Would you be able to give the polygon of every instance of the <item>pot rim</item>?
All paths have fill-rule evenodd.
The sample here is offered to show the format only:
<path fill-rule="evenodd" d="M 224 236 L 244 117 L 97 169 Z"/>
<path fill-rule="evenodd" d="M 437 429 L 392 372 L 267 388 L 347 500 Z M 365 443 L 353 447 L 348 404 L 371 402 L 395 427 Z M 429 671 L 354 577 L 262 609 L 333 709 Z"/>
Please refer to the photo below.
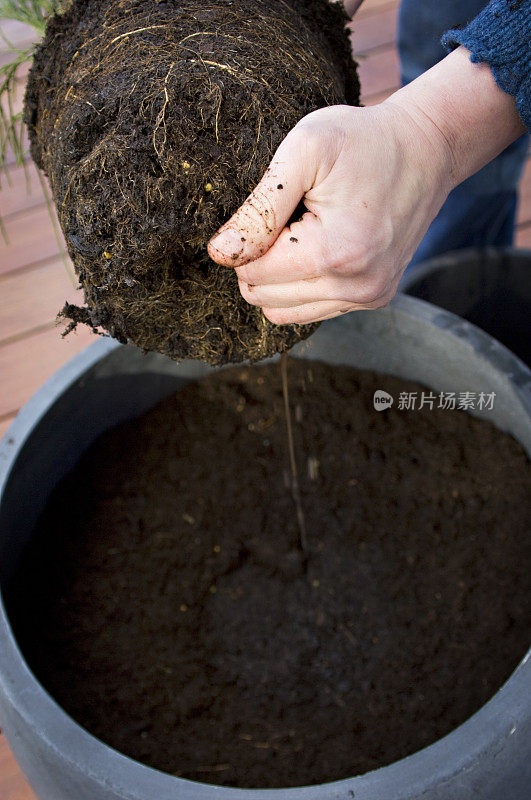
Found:
<path fill-rule="evenodd" d="M 490 245 L 482 247 L 471 247 L 448 251 L 425 260 L 412 268 L 405 271 L 399 285 L 399 292 L 408 293 L 419 281 L 423 281 L 426 277 L 431 276 L 450 268 L 475 261 L 479 258 L 501 262 L 506 258 L 517 257 L 531 260 L 531 248 L 521 248 L 513 246 L 496 247 Z"/>
<path fill-rule="evenodd" d="M 353 777 L 317 785 L 275 789 L 239 789 L 192 781 L 172 776 L 138 762 L 106 745 L 75 722 L 44 689 L 30 670 L 18 648 L 0 594 L 0 692 L 13 711 L 28 725 L 39 731 L 40 741 L 57 759 L 119 794 L 125 800 L 143 800 L 150 796 L 162 800 L 211 800 L 214 794 L 221 800 L 337 800 L 362 797 L 372 800 L 389 800 L 391 789 L 393 800 L 419 795 L 429 788 L 467 771 L 480 755 L 490 754 L 494 759 L 501 740 L 511 737 L 531 714 L 531 648 L 506 682 L 491 699 L 467 720 L 445 736 L 428 746 L 387 766 Z M 0 443 L 0 504 L 12 468 L 32 431 L 60 396 L 91 367 L 121 345 L 110 338 L 102 338 L 78 353 L 53 375 L 22 408 Z M 433 305 L 405 295 L 397 295 L 391 304 L 394 310 L 422 319 L 445 331 L 453 331 L 460 339 L 472 330 L 474 346 L 499 371 L 511 376 L 525 393 L 521 398 L 531 416 L 531 373 L 521 361 L 504 347 L 471 324 Z M 333 320 L 326 324 L 346 324 L 345 317 Z"/>

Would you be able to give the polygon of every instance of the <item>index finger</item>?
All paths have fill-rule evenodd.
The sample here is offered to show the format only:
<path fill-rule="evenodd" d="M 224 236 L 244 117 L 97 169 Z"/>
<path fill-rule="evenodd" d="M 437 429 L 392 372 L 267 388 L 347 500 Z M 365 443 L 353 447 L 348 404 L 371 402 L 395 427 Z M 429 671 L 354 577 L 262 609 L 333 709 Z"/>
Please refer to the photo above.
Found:
<path fill-rule="evenodd" d="M 215 262 L 225 266 L 236 267 L 259 258 L 264 255 L 279 237 L 304 194 L 312 184 L 311 166 L 302 149 L 303 145 L 300 132 L 295 128 L 285 137 L 260 182 L 238 210 L 220 229 L 207 246 L 209 255 Z"/>
<path fill-rule="evenodd" d="M 236 272 L 239 279 L 251 285 L 262 285 L 278 283 L 286 283 L 321 276 L 324 271 L 324 259 L 322 253 L 322 242 L 323 234 L 321 220 L 310 212 L 306 212 L 302 219 L 285 228 L 275 242 L 265 254 L 249 263 L 236 267 Z"/>

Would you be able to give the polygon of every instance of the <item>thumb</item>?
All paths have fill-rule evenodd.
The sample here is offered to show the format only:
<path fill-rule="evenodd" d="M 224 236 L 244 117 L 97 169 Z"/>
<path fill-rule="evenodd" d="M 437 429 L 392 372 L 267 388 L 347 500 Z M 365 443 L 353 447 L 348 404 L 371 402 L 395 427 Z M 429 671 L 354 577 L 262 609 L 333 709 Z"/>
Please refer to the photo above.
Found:
<path fill-rule="evenodd" d="M 295 127 L 286 137 L 280 145 L 260 182 L 238 210 L 220 229 L 210 241 L 207 247 L 209 256 L 216 262 L 225 266 L 237 267 L 258 258 L 268 251 L 280 234 L 302 198 L 313 182 L 310 159 L 304 157 L 304 146 L 299 132 Z"/>

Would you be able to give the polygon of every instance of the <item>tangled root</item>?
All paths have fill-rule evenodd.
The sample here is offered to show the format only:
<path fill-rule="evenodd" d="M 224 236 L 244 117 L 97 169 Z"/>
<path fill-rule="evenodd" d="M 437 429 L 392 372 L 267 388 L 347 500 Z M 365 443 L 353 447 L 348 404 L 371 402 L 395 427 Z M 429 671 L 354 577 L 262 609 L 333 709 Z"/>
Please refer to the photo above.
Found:
<path fill-rule="evenodd" d="M 152 0 L 77 0 L 67 14 L 52 19 L 31 71 L 26 96 L 26 113 L 33 158 L 49 177 L 61 226 L 85 297 L 86 309 L 66 305 L 61 314 L 73 324 L 85 323 L 120 340 L 179 359 L 192 357 L 216 364 L 259 359 L 287 349 L 310 334 L 316 326 L 275 326 L 240 296 L 234 270 L 216 265 L 206 254 L 206 244 L 221 224 L 235 211 L 258 182 L 283 138 L 302 116 L 324 105 L 358 102 L 359 86 L 344 25 L 346 18 L 342 7 L 323 0 Z"/>

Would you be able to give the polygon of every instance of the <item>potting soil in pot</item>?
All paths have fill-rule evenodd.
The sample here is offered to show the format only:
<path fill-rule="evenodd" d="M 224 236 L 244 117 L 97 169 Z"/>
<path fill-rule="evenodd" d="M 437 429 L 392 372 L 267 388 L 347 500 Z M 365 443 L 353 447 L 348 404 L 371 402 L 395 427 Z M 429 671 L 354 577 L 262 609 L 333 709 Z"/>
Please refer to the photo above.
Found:
<path fill-rule="evenodd" d="M 295 447 L 308 545 L 303 554 L 291 490 L 279 365 L 229 369 L 188 386 L 141 417 L 102 436 L 56 490 L 22 560 L 8 598 L 8 611 L 24 654 L 39 680 L 76 721 L 120 751 L 171 774 L 211 783 L 244 787 L 296 786 L 343 778 L 389 763 L 435 741 L 461 723 L 490 698 L 522 658 L 529 643 L 531 542 L 529 537 L 531 469 L 523 450 L 511 437 L 457 409 L 398 410 L 398 393 L 423 390 L 404 380 L 289 359 L 289 372 Z M 393 407 L 379 413 L 373 409 L 374 390 L 385 389 L 396 399 Z"/>
<path fill-rule="evenodd" d="M 205 252 L 208 241 L 254 189 L 286 134 L 308 113 L 327 105 L 359 103 L 359 85 L 345 24 L 348 18 L 341 5 L 323 0 L 141 0 L 76 0 L 66 14 L 53 18 L 35 57 L 26 92 L 25 110 L 34 161 L 47 174 L 67 246 L 85 296 L 86 306 L 65 305 L 62 314 L 74 326 L 81 321 L 118 339 L 177 358 L 197 358 L 216 364 L 260 359 L 285 350 L 315 330 L 315 325 L 277 327 L 241 298 L 234 269 L 217 266 Z M 271 226 L 272 209 L 263 210 L 264 228 Z"/>

